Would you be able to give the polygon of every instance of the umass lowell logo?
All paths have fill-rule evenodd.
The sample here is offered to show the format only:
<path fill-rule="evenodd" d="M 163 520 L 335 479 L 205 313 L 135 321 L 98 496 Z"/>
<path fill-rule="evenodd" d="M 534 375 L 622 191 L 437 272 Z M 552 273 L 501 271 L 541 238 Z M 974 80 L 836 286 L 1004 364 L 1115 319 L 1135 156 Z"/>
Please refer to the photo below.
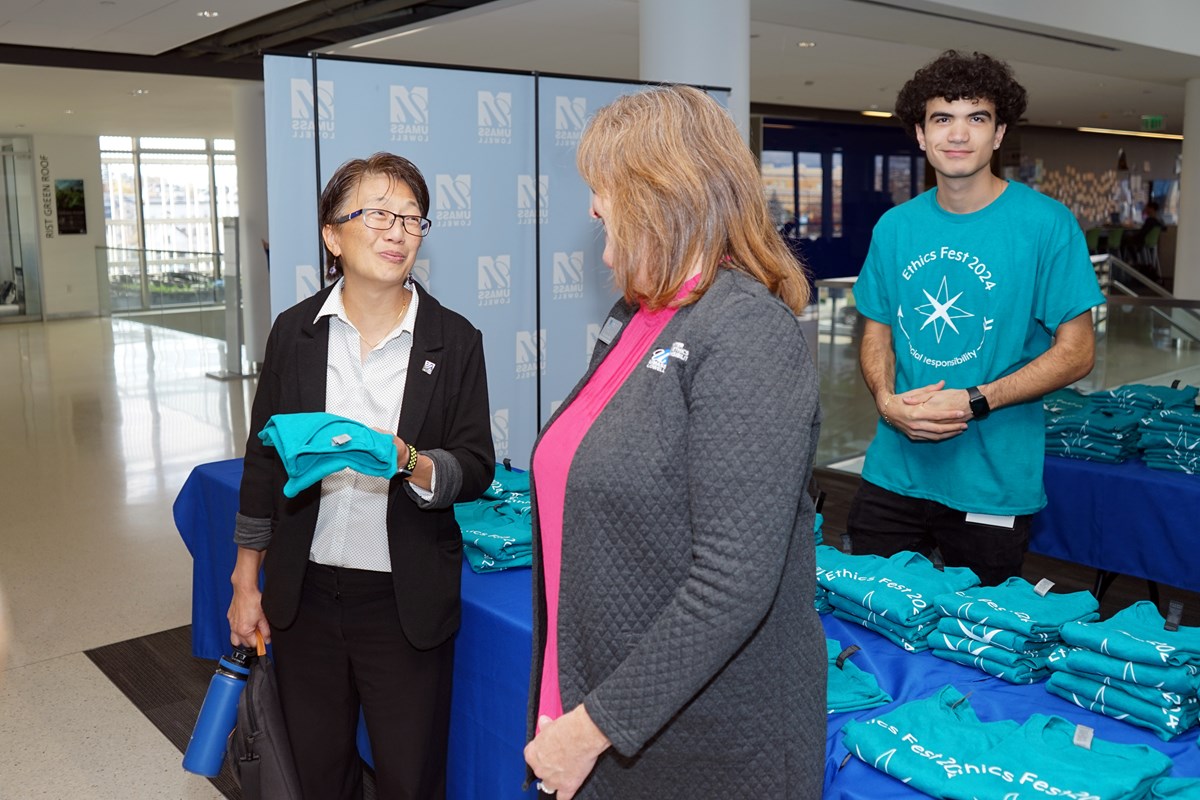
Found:
<path fill-rule="evenodd" d="M 517 379 L 534 378 L 539 374 L 544 363 L 545 332 L 543 328 L 535 331 L 529 330 L 520 330 L 516 331 L 515 343 L 516 347 L 515 358 L 515 370 Z"/>
<path fill-rule="evenodd" d="M 478 306 L 490 306 L 511 303 L 511 257 L 507 254 L 493 256 L 479 256 L 477 269 L 478 281 Z"/>
<path fill-rule="evenodd" d="M 290 82 L 291 116 L 292 138 L 311 139 L 318 132 L 321 139 L 333 139 L 335 134 L 334 83 L 328 80 L 318 81 L 315 97 L 310 80 L 294 77 Z"/>
<path fill-rule="evenodd" d="M 439 227 L 463 227 L 471 225 L 471 174 L 454 175 L 439 173 L 435 177 L 435 220 Z"/>
<path fill-rule="evenodd" d="M 502 459 L 509 455 L 509 431 L 510 413 L 508 408 L 501 408 L 494 411 L 491 418 L 491 429 L 496 459 Z"/>
<path fill-rule="evenodd" d="M 512 92 L 493 92 L 481 90 L 477 92 L 477 110 L 478 144 L 510 144 L 512 140 Z"/>
<path fill-rule="evenodd" d="M 585 97 L 555 96 L 555 146 L 577 146 L 587 118 L 587 103 Z"/>
<path fill-rule="evenodd" d="M 429 91 L 427 87 L 419 86 L 391 85 L 389 89 L 389 112 L 391 140 L 399 142 L 429 142 Z"/>
<path fill-rule="evenodd" d="M 533 224 L 537 222 L 546 223 L 548 216 L 548 207 L 549 175 L 539 175 L 535 184 L 533 175 L 525 174 L 518 174 L 517 179 L 517 215 L 519 224 Z"/>
<path fill-rule="evenodd" d="M 553 253 L 552 268 L 552 278 L 553 296 L 554 300 L 583 298 L 584 289 L 584 256 L 583 251 L 566 252 L 558 251 Z"/>

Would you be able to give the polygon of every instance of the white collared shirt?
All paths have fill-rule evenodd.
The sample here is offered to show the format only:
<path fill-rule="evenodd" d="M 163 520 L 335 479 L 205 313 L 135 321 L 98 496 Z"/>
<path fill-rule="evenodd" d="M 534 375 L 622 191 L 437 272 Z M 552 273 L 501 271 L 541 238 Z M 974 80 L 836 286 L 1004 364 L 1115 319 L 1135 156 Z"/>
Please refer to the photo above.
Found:
<path fill-rule="evenodd" d="M 361 356 L 360 335 L 345 313 L 343 299 L 344 277 L 332 290 L 315 319 L 330 316 L 325 411 L 394 433 L 400 417 L 419 297 L 411 281 L 406 284 L 413 296 L 401 322 L 370 351 L 365 360 Z M 321 497 L 310 557 L 315 563 L 384 572 L 391 571 L 387 526 L 389 480 L 344 469 L 321 480 Z"/>

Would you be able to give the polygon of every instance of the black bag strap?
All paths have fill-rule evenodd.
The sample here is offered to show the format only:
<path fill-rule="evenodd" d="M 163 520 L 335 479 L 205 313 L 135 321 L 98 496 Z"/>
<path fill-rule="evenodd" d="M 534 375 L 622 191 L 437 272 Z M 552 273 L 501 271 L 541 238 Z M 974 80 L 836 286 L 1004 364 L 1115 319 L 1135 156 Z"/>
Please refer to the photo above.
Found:
<path fill-rule="evenodd" d="M 260 770 L 261 760 L 256 753 L 248 753 L 246 757 L 239 760 L 240 783 L 244 800 L 263 800 L 261 792 L 261 779 Z"/>

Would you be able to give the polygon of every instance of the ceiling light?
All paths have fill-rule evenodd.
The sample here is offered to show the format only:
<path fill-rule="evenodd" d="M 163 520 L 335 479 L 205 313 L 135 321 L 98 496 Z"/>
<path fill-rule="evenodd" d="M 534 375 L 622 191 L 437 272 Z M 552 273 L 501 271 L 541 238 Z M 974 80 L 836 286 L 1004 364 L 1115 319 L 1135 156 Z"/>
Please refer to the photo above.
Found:
<path fill-rule="evenodd" d="M 63 112 L 66 114 L 70 115 L 74 113 L 73 110 L 69 109 L 67 109 Z"/>
<path fill-rule="evenodd" d="M 206 10 L 197 12 L 196 16 L 207 19 L 219 17 L 219 12 L 217 11 Z"/>
<path fill-rule="evenodd" d="M 1079 127 L 1075 129 L 1080 132 L 1130 136 L 1135 137 L 1177 140 L 1183 140 L 1185 136 L 1178 134 L 1157 133 L 1089 127 Z"/>
<path fill-rule="evenodd" d="M 811 48 L 816 47 L 816 42 L 812 41 L 797 41 L 797 46 L 803 49 Z"/>
<path fill-rule="evenodd" d="M 883 118 L 890 118 L 894 115 L 889 111 L 868 110 L 864 110 L 860 112 L 863 116 Z"/>
<path fill-rule="evenodd" d="M 130 91 L 129 94 L 135 96 L 145 96 L 150 94 L 150 90 L 142 88 L 138 88 Z"/>

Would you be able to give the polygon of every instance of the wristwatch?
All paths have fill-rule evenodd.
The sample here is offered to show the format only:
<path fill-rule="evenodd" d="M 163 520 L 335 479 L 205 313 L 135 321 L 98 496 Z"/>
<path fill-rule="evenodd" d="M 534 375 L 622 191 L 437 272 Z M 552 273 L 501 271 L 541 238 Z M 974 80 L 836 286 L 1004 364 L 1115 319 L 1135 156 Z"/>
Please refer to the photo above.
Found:
<path fill-rule="evenodd" d="M 985 419 L 989 414 L 991 410 L 987 399 L 978 388 L 977 386 L 971 386 L 966 389 L 969 396 L 969 405 L 974 419 L 979 420 Z"/>

